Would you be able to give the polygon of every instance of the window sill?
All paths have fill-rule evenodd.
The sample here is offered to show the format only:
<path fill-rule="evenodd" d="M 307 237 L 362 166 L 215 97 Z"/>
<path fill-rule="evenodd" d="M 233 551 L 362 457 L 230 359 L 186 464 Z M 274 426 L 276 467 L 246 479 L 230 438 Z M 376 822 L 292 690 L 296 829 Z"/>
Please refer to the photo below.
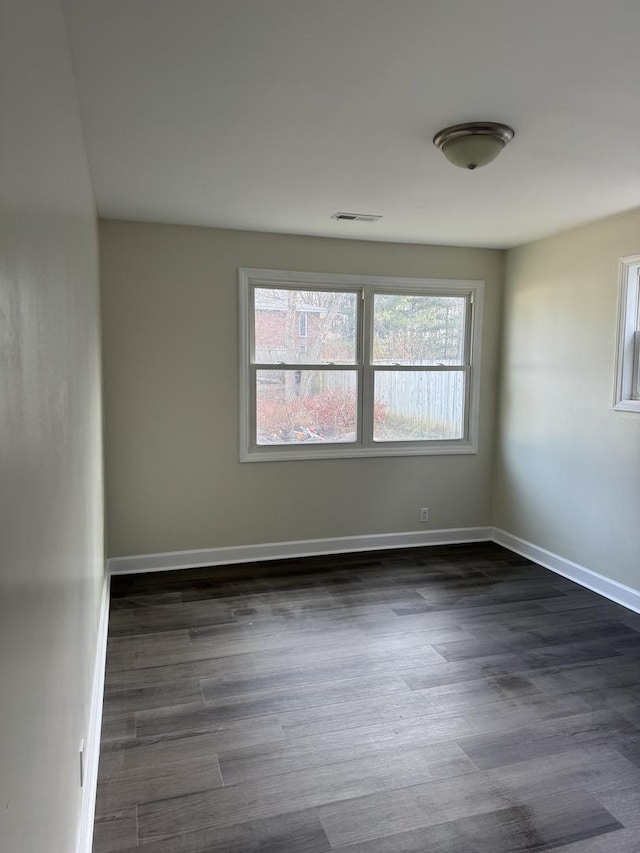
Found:
<path fill-rule="evenodd" d="M 438 442 L 427 446 L 395 447 L 388 446 L 374 447 L 323 447 L 306 445 L 302 447 L 283 447 L 277 450 L 271 445 L 260 448 L 253 448 L 241 454 L 239 462 L 272 462 L 329 459 L 396 457 L 428 456 L 437 455 L 460 455 L 477 454 L 477 447 L 469 442 L 464 441 Z"/>
<path fill-rule="evenodd" d="M 613 406 L 614 411 L 635 412 L 640 414 L 640 400 L 622 400 L 617 403 Z"/>

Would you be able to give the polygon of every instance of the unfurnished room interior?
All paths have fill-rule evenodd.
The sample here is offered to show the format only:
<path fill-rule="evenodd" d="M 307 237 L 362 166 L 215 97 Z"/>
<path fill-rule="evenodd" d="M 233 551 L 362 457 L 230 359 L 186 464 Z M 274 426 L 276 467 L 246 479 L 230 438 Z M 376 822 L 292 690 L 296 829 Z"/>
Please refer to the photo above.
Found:
<path fill-rule="evenodd" d="M 620 0 L 0 0 L 0 851 L 7 853 L 640 853 L 640 2 Z"/>

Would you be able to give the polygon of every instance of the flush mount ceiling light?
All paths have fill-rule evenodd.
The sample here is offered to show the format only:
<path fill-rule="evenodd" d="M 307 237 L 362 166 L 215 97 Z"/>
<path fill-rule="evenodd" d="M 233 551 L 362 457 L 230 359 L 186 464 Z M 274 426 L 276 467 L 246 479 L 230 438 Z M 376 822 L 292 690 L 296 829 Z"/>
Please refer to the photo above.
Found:
<path fill-rule="evenodd" d="M 485 165 L 494 160 L 515 135 L 513 129 L 504 124 L 489 122 L 470 122 L 446 128 L 437 133 L 433 140 L 434 144 L 441 149 L 449 161 L 458 167 L 472 170 Z"/>

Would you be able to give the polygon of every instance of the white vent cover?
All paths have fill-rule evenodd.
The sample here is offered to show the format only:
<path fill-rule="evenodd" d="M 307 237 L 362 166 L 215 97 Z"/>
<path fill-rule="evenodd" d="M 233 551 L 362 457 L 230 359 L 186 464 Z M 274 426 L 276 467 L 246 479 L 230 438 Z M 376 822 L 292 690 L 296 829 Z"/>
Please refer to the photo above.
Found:
<path fill-rule="evenodd" d="M 364 214 L 344 212 L 338 212 L 330 218 L 341 221 L 375 222 L 381 219 L 381 215 Z"/>

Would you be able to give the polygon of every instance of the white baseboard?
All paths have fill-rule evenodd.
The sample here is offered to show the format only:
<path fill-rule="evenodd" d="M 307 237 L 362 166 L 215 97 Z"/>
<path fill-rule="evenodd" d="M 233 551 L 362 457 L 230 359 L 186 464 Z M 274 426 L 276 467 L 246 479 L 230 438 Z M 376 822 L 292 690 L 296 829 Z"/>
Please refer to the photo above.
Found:
<path fill-rule="evenodd" d="M 437 530 L 339 537 L 193 550 L 111 558 L 107 561 L 109 574 L 121 574 L 203 567 L 209 566 L 352 552 L 451 544 L 491 540 L 493 527 L 474 527 L 470 528 L 454 528 Z"/>
<path fill-rule="evenodd" d="M 110 593 L 110 578 L 108 570 L 105 574 L 101 599 L 91 699 L 84 754 L 84 774 L 77 853 L 91 853 L 92 848 L 99 760 L 106 656 Z"/>
<path fill-rule="evenodd" d="M 640 591 L 636 590 L 527 541 L 498 528 L 494 528 L 493 535 L 493 541 L 517 553 L 554 572 L 561 575 L 598 594 L 637 613 L 640 613 Z"/>
<path fill-rule="evenodd" d="M 489 541 L 493 541 L 635 612 L 640 613 L 640 591 L 636 590 L 498 528 L 486 527 L 472 527 L 326 538 L 148 554 L 109 558 L 107 565 L 108 575 L 125 574 L 193 568 L 353 552 Z M 106 643 L 106 623 L 104 627 Z"/>

